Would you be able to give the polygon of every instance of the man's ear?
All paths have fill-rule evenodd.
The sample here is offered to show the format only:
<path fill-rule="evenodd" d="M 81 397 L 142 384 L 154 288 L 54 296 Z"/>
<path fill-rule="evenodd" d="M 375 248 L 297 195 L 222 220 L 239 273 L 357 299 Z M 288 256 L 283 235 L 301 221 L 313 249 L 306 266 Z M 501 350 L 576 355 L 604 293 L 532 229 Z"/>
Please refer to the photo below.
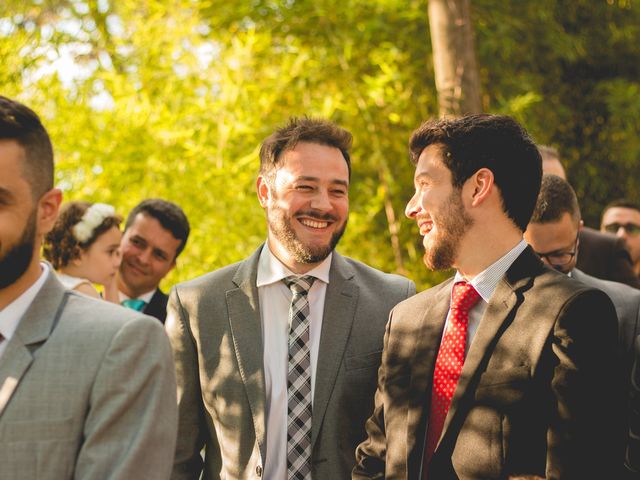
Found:
<path fill-rule="evenodd" d="M 53 188 L 44 194 L 38 201 L 37 226 L 38 233 L 41 235 L 46 235 L 52 228 L 58 216 L 60 205 L 62 201 L 62 192 L 57 188 Z"/>
<path fill-rule="evenodd" d="M 264 208 L 266 208 L 271 197 L 271 191 L 268 180 L 262 175 L 259 175 L 256 181 L 256 186 L 257 194 L 260 204 Z"/>
<path fill-rule="evenodd" d="M 584 225 L 584 221 L 582 220 L 580 220 L 578 228 L 579 233 L 582 229 L 583 231 Z"/>
<path fill-rule="evenodd" d="M 494 181 L 495 181 L 493 172 L 487 168 L 481 168 L 467 180 L 471 196 L 471 206 L 478 206 L 489 198 L 494 189 Z"/>

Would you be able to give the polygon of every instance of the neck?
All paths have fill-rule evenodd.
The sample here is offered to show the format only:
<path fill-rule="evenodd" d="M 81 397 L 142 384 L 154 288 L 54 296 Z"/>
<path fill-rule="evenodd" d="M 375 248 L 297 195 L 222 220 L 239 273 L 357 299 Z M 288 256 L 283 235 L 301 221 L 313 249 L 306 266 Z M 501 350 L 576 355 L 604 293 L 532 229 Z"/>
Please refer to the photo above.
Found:
<path fill-rule="evenodd" d="M 120 275 L 117 275 L 117 280 L 118 290 L 128 297 L 134 299 L 148 292 L 149 290 L 144 291 L 140 291 L 135 289 L 130 288 L 127 284 L 124 283 Z"/>
<path fill-rule="evenodd" d="M 298 275 L 303 275 L 319 265 L 324 259 L 319 262 L 311 263 L 303 263 L 296 261 L 290 253 L 281 244 L 268 238 L 268 247 L 273 255 L 292 272 Z"/>
<path fill-rule="evenodd" d="M 470 280 L 485 270 L 515 247 L 523 239 L 523 232 L 510 222 L 478 222 L 477 228 L 475 224 L 461 242 L 458 255 L 454 267 L 466 278 Z"/>
<path fill-rule="evenodd" d="M 34 254 L 34 257 L 31 263 L 23 275 L 12 284 L 5 288 L 0 290 L 0 311 L 17 299 L 37 281 L 42 271 L 38 256 Z"/>

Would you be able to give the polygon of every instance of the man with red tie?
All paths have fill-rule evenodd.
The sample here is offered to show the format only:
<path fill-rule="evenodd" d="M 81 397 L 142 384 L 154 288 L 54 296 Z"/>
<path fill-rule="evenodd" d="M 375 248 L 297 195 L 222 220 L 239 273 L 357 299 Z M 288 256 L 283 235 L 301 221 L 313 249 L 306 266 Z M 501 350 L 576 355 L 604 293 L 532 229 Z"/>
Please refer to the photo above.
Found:
<path fill-rule="evenodd" d="M 424 261 L 429 269 L 457 269 L 454 278 L 398 304 L 392 312 L 387 327 L 373 415 L 366 424 L 368 437 L 357 449 L 353 478 L 425 479 L 606 478 L 617 458 L 612 441 L 616 426 L 605 413 L 617 409 L 613 370 L 616 365 L 617 323 L 614 307 L 603 292 L 587 287 L 545 267 L 523 238 L 539 192 L 542 171 L 540 154 L 529 136 L 511 117 L 478 114 L 462 118 L 426 122 L 413 133 L 410 143 L 410 156 L 415 166 L 415 193 L 407 205 L 406 214 L 417 222 L 425 250 Z"/>

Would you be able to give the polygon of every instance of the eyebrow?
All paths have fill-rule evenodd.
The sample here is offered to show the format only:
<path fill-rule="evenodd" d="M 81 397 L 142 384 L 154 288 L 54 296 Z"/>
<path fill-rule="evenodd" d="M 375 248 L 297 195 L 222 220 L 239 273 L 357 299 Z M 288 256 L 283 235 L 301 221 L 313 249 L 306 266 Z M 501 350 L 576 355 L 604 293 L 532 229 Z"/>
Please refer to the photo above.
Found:
<path fill-rule="evenodd" d="M 320 180 L 319 178 L 310 176 L 300 176 L 296 178 L 299 181 L 304 181 L 319 182 Z M 345 187 L 349 187 L 349 182 L 344 180 L 338 179 L 332 179 L 331 182 L 333 184 L 337 184 L 345 186 Z"/>

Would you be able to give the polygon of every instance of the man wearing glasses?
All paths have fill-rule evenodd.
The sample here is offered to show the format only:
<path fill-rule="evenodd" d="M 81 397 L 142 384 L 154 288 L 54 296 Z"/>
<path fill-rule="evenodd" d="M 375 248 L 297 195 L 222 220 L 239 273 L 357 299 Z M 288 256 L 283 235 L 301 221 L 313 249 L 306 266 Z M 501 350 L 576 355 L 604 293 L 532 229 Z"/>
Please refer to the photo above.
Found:
<path fill-rule="evenodd" d="M 635 274 L 640 277 L 640 206 L 629 201 L 625 200 L 618 200 L 606 206 L 602 216 L 601 230 L 607 232 L 612 233 L 624 240 L 631 257 Z"/>
<path fill-rule="evenodd" d="M 549 266 L 581 282 L 604 291 L 610 298 L 616 309 L 619 327 L 619 346 L 618 351 L 621 364 L 619 371 L 621 375 L 620 383 L 623 387 L 618 394 L 622 400 L 627 398 L 630 374 L 634 358 L 634 340 L 640 329 L 640 291 L 621 283 L 598 279 L 586 274 L 575 267 L 579 250 L 578 232 L 583 226 L 579 207 L 574 190 L 566 181 L 556 175 L 543 175 L 541 189 L 533 215 L 524 235 L 526 240 L 542 260 Z M 626 430 L 626 421 L 620 420 L 620 465 L 622 469 L 622 453 Z M 624 478 L 621 472 L 618 476 L 612 474 L 612 478 Z"/>

